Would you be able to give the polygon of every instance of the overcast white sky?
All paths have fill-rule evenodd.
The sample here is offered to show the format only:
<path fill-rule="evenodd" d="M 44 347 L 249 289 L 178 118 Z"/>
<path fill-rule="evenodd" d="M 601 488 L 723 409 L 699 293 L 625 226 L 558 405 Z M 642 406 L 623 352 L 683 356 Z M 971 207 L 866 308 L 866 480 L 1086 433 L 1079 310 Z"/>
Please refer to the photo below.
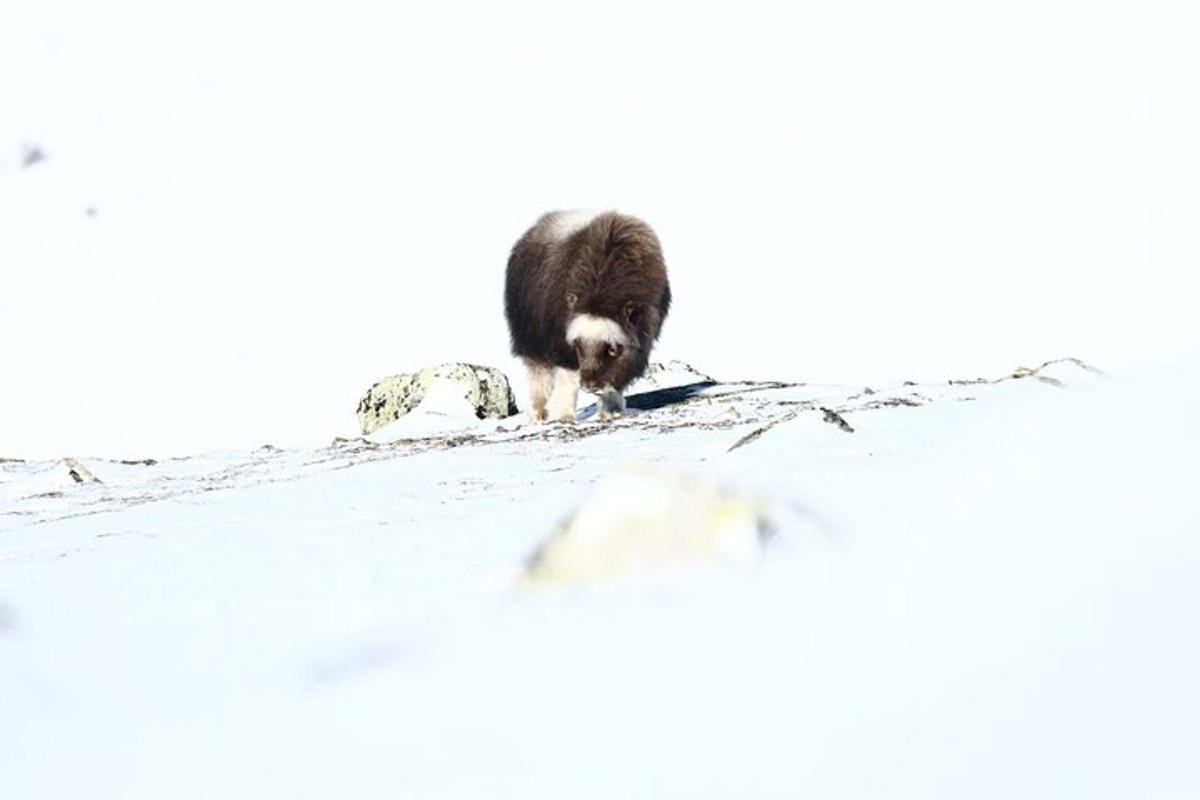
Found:
<path fill-rule="evenodd" d="M 1111 369 L 1183 358 L 1197 351 L 1196 301 L 1200 296 L 1200 72 L 1195 3 L 1111 2 L 772 4 L 749 3 L 457 4 L 208 2 L 17 0 L 0 11 L 0 456 L 136 455 L 312 441 L 351 432 L 357 397 L 376 378 L 450 359 L 497 365 L 516 377 L 499 300 L 510 243 L 545 209 L 610 206 L 642 216 L 660 231 L 677 300 L 658 351 L 718 376 L 862 382 L 991 374 L 1069 353 Z M 46 161 L 22 170 L 22 146 L 42 147 Z"/>

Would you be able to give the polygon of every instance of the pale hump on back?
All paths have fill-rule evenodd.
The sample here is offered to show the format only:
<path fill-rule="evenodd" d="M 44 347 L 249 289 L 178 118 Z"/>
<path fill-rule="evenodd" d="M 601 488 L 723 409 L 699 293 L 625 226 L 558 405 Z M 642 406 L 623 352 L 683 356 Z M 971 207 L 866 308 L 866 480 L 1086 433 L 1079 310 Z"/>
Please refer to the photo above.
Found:
<path fill-rule="evenodd" d="M 591 210 L 574 210 L 557 212 L 548 220 L 547 232 L 551 241 L 563 241 L 578 231 L 586 227 L 604 212 Z"/>
<path fill-rule="evenodd" d="M 566 331 L 566 338 L 568 343 L 573 345 L 580 340 L 602 342 L 612 345 L 630 346 L 631 342 L 629 336 L 615 320 L 605 317 L 588 314 L 579 314 L 572 319 Z"/>

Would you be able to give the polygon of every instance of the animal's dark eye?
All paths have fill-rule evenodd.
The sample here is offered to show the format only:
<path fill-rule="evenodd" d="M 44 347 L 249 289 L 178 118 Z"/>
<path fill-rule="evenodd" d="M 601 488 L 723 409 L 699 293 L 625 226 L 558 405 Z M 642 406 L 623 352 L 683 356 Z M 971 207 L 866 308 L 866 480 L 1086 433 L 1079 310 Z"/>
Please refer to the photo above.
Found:
<path fill-rule="evenodd" d="M 614 358 L 619 356 L 623 351 L 623 346 L 620 344 L 611 344 L 608 349 L 608 355 Z"/>

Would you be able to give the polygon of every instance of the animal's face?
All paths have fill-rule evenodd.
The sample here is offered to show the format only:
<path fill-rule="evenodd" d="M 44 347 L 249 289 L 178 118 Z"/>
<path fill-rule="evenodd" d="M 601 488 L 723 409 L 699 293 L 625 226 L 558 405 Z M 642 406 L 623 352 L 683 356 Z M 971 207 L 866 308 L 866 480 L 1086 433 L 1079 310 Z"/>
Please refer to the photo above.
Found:
<path fill-rule="evenodd" d="M 580 367 L 580 386 L 586 392 L 599 393 L 611 390 L 621 391 L 634 377 L 635 365 L 634 350 L 632 346 L 616 342 L 581 339 L 575 341 L 576 352 Z"/>
<path fill-rule="evenodd" d="M 640 372 L 640 349 L 628 330 L 611 318 L 587 314 L 576 314 L 568 327 L 568 341 L 574 348 L 579 364 L 581 388 L 585 391 L 596 393 L 612 390 L 622 391 Z"/>

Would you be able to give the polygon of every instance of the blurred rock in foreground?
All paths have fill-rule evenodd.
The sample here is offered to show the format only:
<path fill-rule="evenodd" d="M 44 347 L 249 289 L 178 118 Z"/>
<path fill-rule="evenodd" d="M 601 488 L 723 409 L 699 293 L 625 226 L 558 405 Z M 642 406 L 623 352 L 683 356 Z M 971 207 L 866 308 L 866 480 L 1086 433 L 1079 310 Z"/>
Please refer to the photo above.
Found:
<path fill-rule="evenodd" d="M 574 514 L 539 546 L 527 562 L 523 578 L 532 585 L 559 585 L 585 583 L 658 571 L 691 562 L 716 561 L 745 561 L 758 558 L 773 529 L 761 500 L 729 491 L 709 479 L 677 473 L 645 464 L 631 464 L 600 482 Z"/>

